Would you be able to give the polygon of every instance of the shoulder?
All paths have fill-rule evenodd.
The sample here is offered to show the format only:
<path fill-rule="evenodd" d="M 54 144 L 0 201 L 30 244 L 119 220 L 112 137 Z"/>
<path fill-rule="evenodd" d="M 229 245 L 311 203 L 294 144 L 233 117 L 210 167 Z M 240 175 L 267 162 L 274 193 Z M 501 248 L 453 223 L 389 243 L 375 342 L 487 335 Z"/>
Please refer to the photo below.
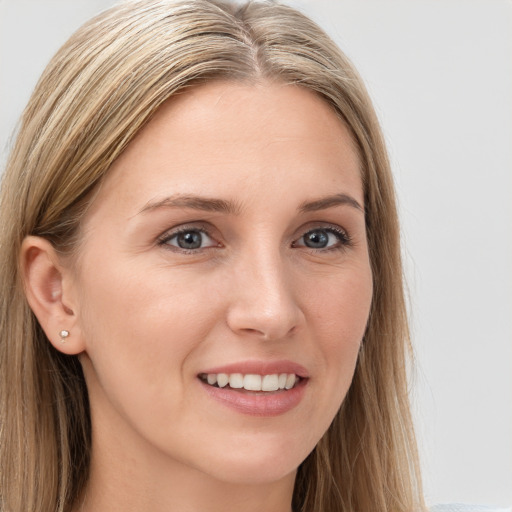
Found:
<path fill-rule="evenodd" d="M 479 505 L 475 505 L 456 503 L 449 504 L 443 504 L 435 505 L 429 508 L 429 512 L 512 512 L 512 508 L 502 508 L 490 506 Z"/>

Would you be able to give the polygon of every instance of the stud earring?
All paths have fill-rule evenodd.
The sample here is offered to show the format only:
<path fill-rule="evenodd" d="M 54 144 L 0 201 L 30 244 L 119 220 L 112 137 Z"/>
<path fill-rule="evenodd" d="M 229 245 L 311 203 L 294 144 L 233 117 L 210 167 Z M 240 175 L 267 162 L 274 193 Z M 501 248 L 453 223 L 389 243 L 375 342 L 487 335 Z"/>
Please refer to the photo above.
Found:
<path fill-rule="evenodd" d="M 70 334 L 68 330 L 61 330 L 59 334 L 60 334 L 61 339 L 61 343 L 65 343 L 66 341 L 66 339 L 69 335 Z"/>

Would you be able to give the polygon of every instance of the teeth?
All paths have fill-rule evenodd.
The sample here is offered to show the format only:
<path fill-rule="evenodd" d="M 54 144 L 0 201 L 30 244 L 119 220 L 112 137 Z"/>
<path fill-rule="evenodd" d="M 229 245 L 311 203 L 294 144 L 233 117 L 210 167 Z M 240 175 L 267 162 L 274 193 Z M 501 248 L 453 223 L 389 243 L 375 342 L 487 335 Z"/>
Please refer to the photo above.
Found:
<path fill-rule="evenodd" d="M 244 383 L 244 378 L 242 374 L 235 373 L 237 374 L 230 374 L 229 377 L 229 384 L 231 388 L 238 389 L 243 387 Z"/>
<path fill-rule="evenodd" d="M 285 387 L 286 390 L 290 389 L 294 386 L 295 382 L 295 375 L 293 374 L 289 374 L 287 377 Z"/>
<path fill-rule="evenodd" d="M 236 389 L 244 389 L 250 391 L 262 391 L 269 392 L 293 388 L 300 378 L 293 374 L 271 374 L 262 376 L 255 374 L 248 374 L 244 375 L 239 373 L 228 374 L 220 373 L 218 374 L 203 374 L 202 377 L 209 385 L 216 385 L 222 388 L 229 384 L 229 387 Z"/>
<path fill-rule="evenodd" d="M 221 373 L 219 374 L 217 374 L 217 382 L 218 386 L 222 388 L 226 386 L 227 385 L 229 381 L 229 377 L 227 374 Z"/>
<path fill-rule="evenodd" d="M 244 389 L 252 391 L 261 391 L 262 387 L 262 379 L 260 375 L 247 374 L 243 379 L 243 385 Z"/>
<path fill-rule="evenodd" d="M 266 375 L 262 378 L 261 385 L 261 390 L 264 391 L 277 391 L 279 388 L 279 376 L 276 374 L 272 375 Z"/>

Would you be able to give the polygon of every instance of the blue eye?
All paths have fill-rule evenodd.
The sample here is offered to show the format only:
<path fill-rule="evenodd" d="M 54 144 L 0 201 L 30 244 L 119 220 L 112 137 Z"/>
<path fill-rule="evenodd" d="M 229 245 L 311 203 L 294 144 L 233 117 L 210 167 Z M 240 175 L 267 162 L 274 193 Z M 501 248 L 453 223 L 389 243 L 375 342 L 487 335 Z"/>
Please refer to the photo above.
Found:
<path fill-rule="evenodd" d="M 218 244 L 202 230 L 198 229 L 185 229 L 166 237 L 161 243 L 182 249 L 186 251 L 189 250 L 195 250 L 204 248 L 217 246 Z"/>
<path fill-rule="evenodd" d="M 349 237 L 344 231 L 332 228 L 319 228 L 308 231 L 298 241 L 294 243 L 294 246 L 301 246 L 313 249 L 329 249 L 342 248 L 349 245 L 350 241 Z"/>

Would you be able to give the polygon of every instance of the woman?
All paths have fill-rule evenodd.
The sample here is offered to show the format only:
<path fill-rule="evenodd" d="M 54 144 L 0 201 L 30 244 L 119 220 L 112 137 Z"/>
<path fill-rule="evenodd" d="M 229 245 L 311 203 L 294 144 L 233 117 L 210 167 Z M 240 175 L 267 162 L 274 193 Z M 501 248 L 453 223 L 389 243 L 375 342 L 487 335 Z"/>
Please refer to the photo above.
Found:
<path fill-rule="evenodd" d="M 350 63 L 316 25 L 292 9 L 270 3 L 253 3 L 240 7 L 219 1 L 139 1 L 122 3 L 87 23 L 59 51 L 44 73 L 23 116 L 22 125 L 3 180 L 1 208 L 2 250 L 1 348 L 2 382 L 2 506 L 5 511 L 200 510 L 332 511 L 337 510 L 413 511 L 424 510 L 405 373 L 409 344 L 402 286 L 398 226 L 391 175 L 382 138 L 367 92 Z"/>

